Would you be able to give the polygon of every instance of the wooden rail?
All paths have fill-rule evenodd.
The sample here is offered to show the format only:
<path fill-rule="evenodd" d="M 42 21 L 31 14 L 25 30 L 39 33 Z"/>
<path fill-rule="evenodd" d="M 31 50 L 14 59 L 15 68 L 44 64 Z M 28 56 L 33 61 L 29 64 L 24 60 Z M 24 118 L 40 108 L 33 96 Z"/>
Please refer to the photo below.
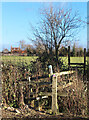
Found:
<path fill-rule="evenodd" d="M 75 72 L 76 71 L 63 71 L 65 72 L 55 73 L 54 74 L 54 75 L 59 76 L 71 74 Z"/>
<path fill-rule="evenodd" d="M 84 63 L 70 63 L 70 65 L 84 65 Z"/>

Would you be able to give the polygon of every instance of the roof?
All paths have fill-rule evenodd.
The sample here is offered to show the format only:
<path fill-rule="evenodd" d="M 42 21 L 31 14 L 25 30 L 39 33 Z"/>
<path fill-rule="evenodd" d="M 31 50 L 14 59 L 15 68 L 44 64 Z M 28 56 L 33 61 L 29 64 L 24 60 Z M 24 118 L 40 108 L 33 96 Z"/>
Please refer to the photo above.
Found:
<path fill-rule="evenodd" d="M 10 52 L 9 51 L 8 49 L 5 49 L 1 52 L 6 53 Z"/>

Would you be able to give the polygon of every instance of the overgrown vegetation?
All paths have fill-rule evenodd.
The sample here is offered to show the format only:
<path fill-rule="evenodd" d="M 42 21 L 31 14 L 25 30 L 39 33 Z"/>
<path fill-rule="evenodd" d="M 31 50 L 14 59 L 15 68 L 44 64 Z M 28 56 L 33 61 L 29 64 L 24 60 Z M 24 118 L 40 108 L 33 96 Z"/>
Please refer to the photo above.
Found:
<path fill-rule="evenodd" d="M 26 62 L 19 61 L 17 65 L 15 64 L 14 64 L 10 61 L 6 63 L 2 62 L 1 66 L 2 68 L 2 95 L 3 105 L 4 107 L 8 106 L 16 108 L 20 108 L 23 109 L 23 106 L 26 104 L 32 106 L 33 103 L 32 103 L 34 96 L 31 99 L 31 101 L 29 101 L 29 97 L 32 97 L 28 95 L 33 92 L 34 92 L 34 95 L 38 96 L 36 97 L 41 97 L 38 95 L 40 95 L 45 92 L 50 92 L 51 94 L 51 87 L 43 86 L 40 87 L 39 85 L 40 81 L 42 83 L 50 81 L 50 79 L 49 78 L 45 79 L 38 79 L 38 76 L 46 75 L 48 71 L 43 68 L 41 63 L 37 60 L 30 63 L 30 67 Z M 71 115 L 86 115 L 87 111 L 87 105 L 86 84 L 83 83 L 82 76 L 77 77 L 77 73 L 76 76 L 71 76 L 71 80 L 69 81 L 73 82 L 73 84 L 69 87 L 67 89 L 63 89 L 59 90 L 58 95 L 58 100 L 59 112 L 65 113 Z M 50 111 L 52 99 L 49 96 L 48 99 L 41 100 L 39 101 L 40 109 L 42 108 L 43 111 L 47 111 L 50 114 L 52 114 L 52 111 Z M 33 81 L 35 84 L 36 85 L 32 84 L 31 89 L 30 91 L 29 87 L 28 76 L 33 77 L 31 76 L 36 77 Z M 66 76 L 62 77 L 60 83 L 62 85 L 66 84 L 63 82 L 64 78 L 67 83 L 69 80 L 69 78 Z M 60 92 L 64 92 L 62 91 L 67 92 L 67 96 L 60 96 Z M 33 108 L 36 109 L 36 108 L 37 107 Z M 26 80 L 28 81 L 23 81 Z M 60 89 L 60 86 L 59 87 Z"/>

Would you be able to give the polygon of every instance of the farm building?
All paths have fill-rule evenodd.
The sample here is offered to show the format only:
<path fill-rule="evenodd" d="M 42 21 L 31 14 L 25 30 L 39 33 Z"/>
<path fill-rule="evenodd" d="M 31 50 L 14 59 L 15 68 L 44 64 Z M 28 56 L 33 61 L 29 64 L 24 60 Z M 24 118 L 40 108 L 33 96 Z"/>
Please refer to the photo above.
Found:
<path fill-rule="evenodd" d="M 7 54 L 9 53 L 9 50 L 8 49 L 4 49 L 2 52 L 2 53 Z"/>
<path fill-rule="evenodd" d="M 25 50 L 21 50 L 20 47 L 12 47 L 11 45 L 11 53 L 15 55 L 20 55 L 27 56 L 27 51 Z"/>
<path fill-rule="evenodd" d="M 21 53 L 21 51 L 20 47 L 12 47 L 11 45 L 11 53 Z"/>

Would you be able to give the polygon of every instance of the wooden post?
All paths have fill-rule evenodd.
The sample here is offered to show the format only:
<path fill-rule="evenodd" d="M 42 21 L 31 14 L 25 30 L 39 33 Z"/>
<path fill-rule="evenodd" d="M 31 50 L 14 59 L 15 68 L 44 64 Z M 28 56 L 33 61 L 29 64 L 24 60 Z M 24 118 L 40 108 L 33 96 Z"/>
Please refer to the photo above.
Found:
<path fill-rule="evenodd" d="M 49 65 L 49 71 L 51 77 L 53 74 L 52 65 Z"/>
<path fill-rule="evenodd" d="M 57 99 L 57 75 L 56 77 L 54 73 L 52 80 L 52 110 L 53 114 L 57 114 L 58 110 Z"/>
<path fill-rule="evenodd" d="M 20 86 L 20 99 L 19 101 L 20 103 L 19 102 L 20 106 L 24 105 L 24 99 L 23 90 L 23 86 L 21 81 L 19 88 Z"/>
<path fill-rule="evenodd" d="M 87 69 L 87 115 L 89 115 L 89 54 L 87 58 L 88 63 L 86 64 L 88 64 Z M 88 50 L 89 50 L 89 49 L 88 48 Z"/>
<path fill-rule="evenodd" d="M 2 119 L 2 108 L 1 110 L 2 106 L 1 104 L 2 102 L 1 101 L 3 100 L 2 97 L 3 99 L 2 94 L 2 89 L 3 85 L 2 80 L 2 71 L 0 71 L 0 120 Z M 0 57 L 0 66 L 1 64 L 1 55 Z M 5 84 L 5 83 L 4 82 L 4 84 Z M 5 89 L 5 88 L 4 87 L 4 89 Z M 5 91 L 4 90 L 4 92 L 5 92 Z"/>
<path fill-rule="evenodd" d="M 29 84 L 29 88 L 28 99 L 28 104 L 30 104 L 30 99 L 31 87 L 31 77 L 29 77 L 28 80 Z"/>
<path fill-rule="evenodd" d="M 89 116 L 89 64 L 88 62 L 87 74 L 87 113 Z"/>
<path fill-rule="evenodd" d="M 85 72 L 86 66 L 86 48 L 84 48 L 84 77 L 85 79 L 86 70 Z"/>
<path fill-rule="evenodd" d="M 48 67 L 49 69 L 49 73 L 50 81 L 52 84 L 52 76 L 53 74 L 52 65 L 49 65 Z"/>
<path fill-rule="evenodd" d="M 70 46 L 68 46 L 68 71 L 70 68 Z"/>

